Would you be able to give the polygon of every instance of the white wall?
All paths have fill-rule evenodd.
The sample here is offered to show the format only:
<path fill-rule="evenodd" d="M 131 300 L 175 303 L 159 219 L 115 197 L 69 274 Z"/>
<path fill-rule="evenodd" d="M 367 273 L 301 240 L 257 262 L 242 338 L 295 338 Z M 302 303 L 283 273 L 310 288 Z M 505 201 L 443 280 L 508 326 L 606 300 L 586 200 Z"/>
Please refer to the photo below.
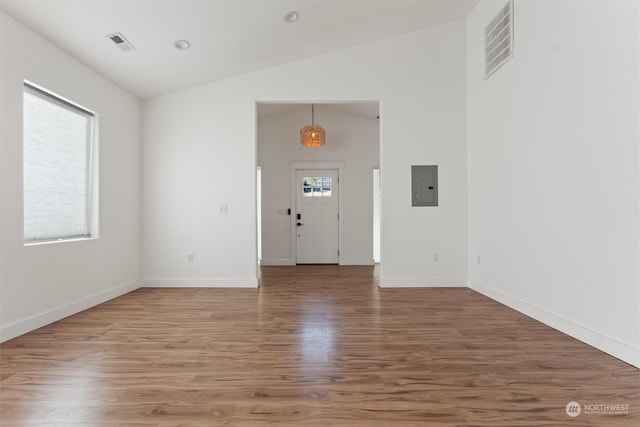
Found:
<path fill-rule="evenodd" d="M 469 274 L 472 287 L 592 345 L 633 364 L 640 365 L 639 224 L 639 127 L 638 4 L 637 0 L 590 1 L 550 1 L 515 0 L 515 56 L 485 82 L 483 74 L 483 32 L 485 26 L 505 1 L 481 1 L 468 20 L 468 83 L 469 235 Z"/>
<path fill-rule="evenodd" d="M 299 129 L 311 121 L 311 109 L 309 105 L 302 105 L 294 109 L 258 120 L 258 164 L 262 169 L 263 185 L 262 189 L 263 265 L 294 265 L 296 260 L 291 258 L 291 226 L 292 216 L 283 215 L 281 211 L 291 208 L 290 162 L 313 162 L 344 161 L 343 192 L 343 247 L 340 257 L 341 265 L 362 265 L 373 264 L 373 211 L 372 180 L 373 168 L 379 166 L 379 127 L 376 118 L 365 119 L 335 112 L 321 105 L 315 105 L 315 122 L 325 128 L 327 133 L 327 145 L 317 149 L 309 149 L 299 143 Z"/>
<path fill-rule="evenodd" d="M 140 149 L 139 138 L 140 102 L 0 11 L 0 55 L 2 59 L 0 81 L 0 107 L 2 148 L 0 175 L 2 202 L 1 206 L 0 325 L 0 340 L 6 340 L 131 290 L 139 286 L 141 257 L 140 202 Z M 31 246 L 23 246 L 22 171 L 22 92 L 25 78 L 99 113 L 100 239 Z"/>
<path fill-rule="evenodd" d="M 466 84 L 465 24 L 461 22 L 401 36 L 280 67 L 147 100 L 143 102 L 144 154 L 144 273 L 147 285 L 201 285 L 256 286 L 256 227 L 255 214 L 256 126 L 255 101 L 330 101 L 379 100 L 381 104 L 380 130 L 382 189 L 382 285 L 466 285 Z M 440 168 L 440 208 L 410 208 L 410 168 L 411 164 L 438 164 Z M 229 204 L 229 214 L 219 214 L 219 204 Z M 194 253 L 196 262 L 187 262 L 188 253 Z M 440 253 L 440 263 L 432 261 L 435 252 Z"/>

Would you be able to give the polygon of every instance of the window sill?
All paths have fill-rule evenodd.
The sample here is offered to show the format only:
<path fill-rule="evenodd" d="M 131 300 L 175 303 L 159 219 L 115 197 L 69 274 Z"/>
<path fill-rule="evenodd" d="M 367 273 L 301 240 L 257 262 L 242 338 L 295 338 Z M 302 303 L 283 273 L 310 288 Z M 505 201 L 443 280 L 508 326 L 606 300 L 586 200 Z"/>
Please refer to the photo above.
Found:
<path fill-rule="evenodd" d="M 68 243 L 86 241 L 98 240 L 100 236 L 92 236 L 90 237 L 84 237 L 64 239 L 60 239 L 41 241 L 28 242 L 24 242 L 24 247 L 33 246 L 39 246 L 55 244 Z"/>

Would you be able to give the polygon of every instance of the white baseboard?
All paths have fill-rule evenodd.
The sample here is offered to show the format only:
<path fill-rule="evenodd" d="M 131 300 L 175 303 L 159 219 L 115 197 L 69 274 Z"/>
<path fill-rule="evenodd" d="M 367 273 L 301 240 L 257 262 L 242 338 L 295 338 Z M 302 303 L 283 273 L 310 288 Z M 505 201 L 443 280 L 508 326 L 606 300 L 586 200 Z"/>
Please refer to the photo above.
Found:
<path fill-rule="evenodd" d="M 341 256 L 340 263 L 338 264 L 346 266 L 353 265 L 373 265 L 375 264 L 373 258 L 342 258 Z"/>
<path fill-rule="evenodd" d="M 520 299 L 477 281 L 469 280 L 468 287 L 486 296 L 553 328 L 623 361 L 632 365 L 640 368 L 640 349 L 632 347 L 607 336 L 601 334 L 581 325 L 575 323 L 562 317 L 530 304 Z"/>
<path fill-rule="evenodd" d="M 442 278 L 432 277 L 389 277 L 381 276 L 379 279 L 379 286 L 382 287 L 467 287 L 467 277 L 446 277 Z"/>
<path fill-rule="evenodd" d="M 263 258 L 260 263 L 260 265 L 265 266 L 290 266 L 297 264 L 289 258 L 284 259 L 272 258 Z M 339 265 L 373 265 L 375 264 L 373 259 L 363 258 L 341 258 Z"/>
<path fill-rule="evenodd" d="M 0 342 L 3 342 L 67 317 L 125 294 L 140 288 L 141 282 L 136 280 L 123 283 L 114 287 L 78 300 L 23 319 L 0 328 Z"/>
<path fill-rule="evenodd" d="M 286 266 L 295 265 L 295 264 L 292 260 L 288 258 L 284 259 L 274 258 L 264 258 L 260 261 L 260 265 L 267 266 Z"/>
<path fill-rule="evenodd" d="M 256 277 L 248 277 L 246 278 L 145 278 L 142 282 L 142 287 L 164 287 L 187 288 L 191 287 L 230 288 L 258 288 L 258 281 Z"/>

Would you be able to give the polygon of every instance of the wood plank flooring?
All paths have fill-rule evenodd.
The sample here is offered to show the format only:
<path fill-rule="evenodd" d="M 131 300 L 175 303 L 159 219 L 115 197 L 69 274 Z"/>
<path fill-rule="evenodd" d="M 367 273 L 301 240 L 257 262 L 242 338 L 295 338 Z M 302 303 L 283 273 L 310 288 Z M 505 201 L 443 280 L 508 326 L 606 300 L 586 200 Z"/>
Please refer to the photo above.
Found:
<path fill-rule="evenodd" d="M 7 426 L 264 426 L 640 426 L 640 370 L 635 368 L 541 324 L 468 289 L 448 288 L 377 289 L 371 267 L 302 266 L 262 268 L 261 289 L 141 289 L 0 345 L 0 424 Z M 565 407 L 574 400 L 588 410 L 575 417 L 568 416 Z M 602 405 L 617 405 L 618 414 L 608 413 L 615 409 Z"/>

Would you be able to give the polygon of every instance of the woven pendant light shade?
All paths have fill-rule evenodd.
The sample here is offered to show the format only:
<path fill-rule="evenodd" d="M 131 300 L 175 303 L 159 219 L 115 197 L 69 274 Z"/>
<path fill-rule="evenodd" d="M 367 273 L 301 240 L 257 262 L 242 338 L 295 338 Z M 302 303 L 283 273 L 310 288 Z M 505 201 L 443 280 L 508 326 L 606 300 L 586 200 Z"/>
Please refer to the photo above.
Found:
<path fill-rule="evenodd" d="M 300 129 L 300 140 L 301 144 L 307 147 L 312 148 L 317 148 L 323 146 L 325 143 L 325 130 L 321 126 L 314 124 L 314 106 L 312 103 L 312 124 L 307 125 Z"/>
<path fill-rule="evenodd" d="M 323 146 L 325 143 L 325 131 L 320 125 L 311 124 L 303 127 L 300 131 L 300 138 L 301 144 L 307 147 L 312 148 L 317 148 Z"/>

